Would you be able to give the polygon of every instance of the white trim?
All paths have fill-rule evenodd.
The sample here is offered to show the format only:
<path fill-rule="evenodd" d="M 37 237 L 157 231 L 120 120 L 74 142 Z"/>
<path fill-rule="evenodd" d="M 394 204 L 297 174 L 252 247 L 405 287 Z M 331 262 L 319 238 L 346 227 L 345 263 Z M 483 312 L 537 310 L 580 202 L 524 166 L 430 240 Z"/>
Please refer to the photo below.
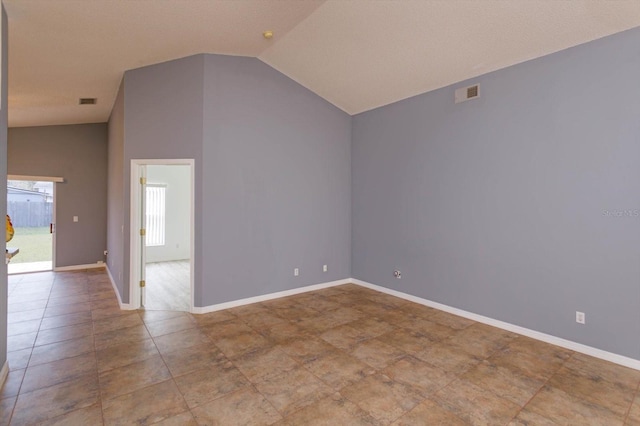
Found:
<path fill-rule="evenodd" d="M 53 182 L 60 183 L 64 182 L 64 178 L 60 177 L 35 176 L 17 175 L 7 175 L 7 180 L 11 180 L 32 181 L 38 181 Z"/>
<path fill-rule="evenodd" d="M 82 270 L 87 269 L 102 268 L 106 267 L 104 262 L 100 263 L 96 262 L 96 263 L 80 265 L 75 265 L 59 267 L 54 267 L 53 270 L 55 272 L 62 272 L 67 271 Z"/>
<path fill-rule="evenodd" d="M 108 266 L 105 268 L 107 272 L 110 282 L 115 293 L 116 294 L 120 309 L 123 310 L 132 310 L 135 308 L 132 308 L 130 304 L 125 304 L 122 302 L 120 294 L 115 283 L 115 281 Z"/>
<path fill-rule="evenodd" d="M 538 340 L 588 355 L 630 368 L 640 370 L 640 360 L 634 359 L 599 349 L 575 342 L 519 326 L 442 304 L 387 288 L 356 279 L 351 279 L 352 283 L 368 288 L 430 307 L 472 320 L 519 334 Z"/>
<path fill-rule="evenodd" d="M 354 280 L 348 279 L 344 279 L 335 281 L 317 284 L 268 294 L 248 298 L 202 307 L 194 307 L 191 313 L 198 314 L 203 314 L 226 309 L 245 305 L 294 295 L 336 286 L 350 283 Z"/>
<path fill-rule="evenodd" d="M 9 364 L 7 359 L 4 364 L 0 370 L 0 389 L 2 389 L 3 385 L 4 385 L 9 373 Z"/>
<path fill-rule="evenodd" d="M 140 186 L 139 182 L 141 166 L 154 165 L 185 165 L 190 167 L 191 181 L 190 179 L 191 204 L 190 221 L 191 219 L 190 242 L 190 285 L 191 289 L 190 302 L 190 308 L 189 312 L 194 313 L 195 275 L 195 196 L 195 159 L 131 159 L 130 186 L 130 205 L 129 214 L 130 226 L 129 233 L 130 255 L 129 282 L 129 301 L 130 309 L 140 309 L 140 288 L 138 284 L 140 275 L 140 260 L 141 254 L 140 239 L 139 234 L 134 230 L 139 229 L 141 216 L 139 211 L 140 199 Z"/>

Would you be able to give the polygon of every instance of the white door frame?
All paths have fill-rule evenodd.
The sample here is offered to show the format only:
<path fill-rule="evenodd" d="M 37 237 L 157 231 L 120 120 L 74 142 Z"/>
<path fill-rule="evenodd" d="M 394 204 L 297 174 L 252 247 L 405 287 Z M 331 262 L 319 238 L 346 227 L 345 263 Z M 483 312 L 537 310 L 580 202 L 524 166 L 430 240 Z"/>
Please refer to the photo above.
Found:
<path fill-rule="evenodd" d="M 189 312 L 193 312 L 194 302 L 194 269 L 195 247 L 194 239 L 195 229 L 195 159 L 131 159 L 130 195 L 130 274 L 129 281 L 130 285 L 129 298 L 130 309 L 139 309 L 141 306 L 141 293 L 139 283 L 141 272 L 141 238 L 138 230 L 142 228 L 140 206 L 141 197 L 140 184 L 141 170 L 143 166 L 154 165 L 186 165 L 190 167 L 190 196 L 191 194 L 190 219 L 190 305 Z"/>
<path fill-rule="evenodd" d="M 53 195 L 52 218 L 53 229 L 52 236 L 52 271 L 56 271 L 56 239 L 57 229 L 56 222 L 57 200 L 57 187 L 56 183 L 63 183 L 65 179 L 61 177 L 43 176 L 19 175 L 7 175 L 7 180 L 32 181 L 53 182 Z"/>

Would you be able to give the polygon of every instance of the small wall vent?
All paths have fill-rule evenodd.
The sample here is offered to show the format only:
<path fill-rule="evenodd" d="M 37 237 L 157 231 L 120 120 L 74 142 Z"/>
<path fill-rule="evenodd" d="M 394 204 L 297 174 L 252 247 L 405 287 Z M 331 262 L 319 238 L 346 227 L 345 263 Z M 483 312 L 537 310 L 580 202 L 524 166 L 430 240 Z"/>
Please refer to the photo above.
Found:
<path fill-rule="evenodd" d="M 95 105 L 97 102 L 97 98 L 79 98 L 79 105 Z"/>
<path fill-rule="evenodd" d="M 479 84 L 477 84 L 470 86 L 456 89 L 455 92 L 454 99 L 455 103 L 458 103 L 477 98 L 480 96 Z"/>

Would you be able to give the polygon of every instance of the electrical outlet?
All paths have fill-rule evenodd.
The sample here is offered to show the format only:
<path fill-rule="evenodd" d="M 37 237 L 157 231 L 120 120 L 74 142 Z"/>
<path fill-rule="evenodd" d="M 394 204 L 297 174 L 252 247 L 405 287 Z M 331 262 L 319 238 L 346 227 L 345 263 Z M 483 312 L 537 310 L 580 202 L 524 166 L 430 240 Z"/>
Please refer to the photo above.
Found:
<path fill-rule="evenodd" d="M 401 279 L 401 271 L 397 270 L 395 270 L 394 273 L 394 277 L 398 278 L 396 279 Z"/>
<path fill-rule="evenodd" d="M 585 313 L 577 311 L 576 312 L 576 322 L 580 324 L 585 324 L 586 322 L 586 318 Z"/>
<path fill-rule="evenodd" d="M 104 250 L 103 252 L 104 256 L 107 256 L 108 254 L 108 250 Z"/>
<path fill-rule="evenodd" d="M 294 276 L 299 276 L 299 268 L 294 268 Z"/>
<path fill-rule="evenodd" d="M 327 272 L 328 270 L 328 265 L 323 265 L 323 272 Z"/>

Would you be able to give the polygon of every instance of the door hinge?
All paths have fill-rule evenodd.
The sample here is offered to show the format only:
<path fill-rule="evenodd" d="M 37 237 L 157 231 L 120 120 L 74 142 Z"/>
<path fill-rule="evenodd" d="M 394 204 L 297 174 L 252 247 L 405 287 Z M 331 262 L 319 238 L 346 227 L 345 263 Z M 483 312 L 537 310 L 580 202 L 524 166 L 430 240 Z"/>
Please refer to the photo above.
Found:
<path fill-rule="evenodd" d="M 144 177 L 140 177 L 140 184 L 145 185 L 146 185 L 147 181 L 148 180 Z"/>
<path fill-rule="evenodd" d="M 139 283 L 139 284 L 141 288 L 146 286 L 146 284 L 145 280 L 141 280 Z"/>
<path fill-rule="evenodd" d="M 146 229 L 142 228 L 141 230 L 140 228 L 140 236 L 145 236 L 146 234 Z"/>

